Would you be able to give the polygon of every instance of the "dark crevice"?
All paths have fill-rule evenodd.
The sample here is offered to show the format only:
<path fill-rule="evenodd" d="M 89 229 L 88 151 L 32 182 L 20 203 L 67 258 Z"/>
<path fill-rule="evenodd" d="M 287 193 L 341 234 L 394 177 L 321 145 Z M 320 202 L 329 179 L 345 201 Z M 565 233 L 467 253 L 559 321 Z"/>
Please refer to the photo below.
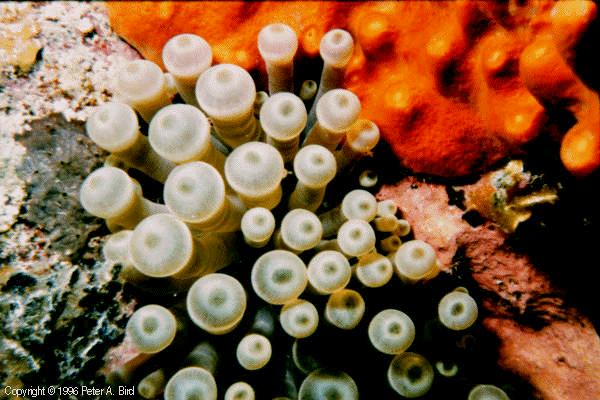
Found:
<path fill-rule="evenodd" d="M 483 225 L 487 220 L 480 214 L 475 210 L 469 210 L 463 214 L 462 219 L 467 222 L 467 223 L 473 227 L 477 227 Z"/>
<path fill-rule="evenodd" d="M 448 198 L 448 204 L 452 206 L 456 206 L 462 210 L 466 210 L 465 201 L 465 194 L 463 190 L 456 190 L 452 185 L 446 185 L 445 187 Z"/>

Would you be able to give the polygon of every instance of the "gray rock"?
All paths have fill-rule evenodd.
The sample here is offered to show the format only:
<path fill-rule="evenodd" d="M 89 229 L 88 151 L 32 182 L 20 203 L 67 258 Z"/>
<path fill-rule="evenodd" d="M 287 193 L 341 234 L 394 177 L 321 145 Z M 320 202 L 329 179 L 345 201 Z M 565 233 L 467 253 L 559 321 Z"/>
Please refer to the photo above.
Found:
<path fill-rule="evenodd" d="M 89 234 L 103 226 L 103 222 L 85 212 L 79 204 L 79 189 L 84 178 L 93 170 L 102 164 L 104 153 L 86 136 L 83 122 L 67 122 L 61 115 L 53 115 L 42 120 L 33 122 L 30 130 L 16 139 L 28 150 L 17 170 L 20 179 L 26 182 L 28 195 L 20 215 L 22 222 L 30 226 L 38 226 L 48 237 L 50 249 L 67 256 L 72 255 L 86 243 Z"/>
<path fill-rule="evenodd" d="M 27 195 L 18 220 L 11 230 L 0 235 L 0 258 L 5 266 L 0 271 L 0 371 L 0 382 L 13 385 L 20 383 L 26 385 L 78 383 L 89 385 L 98 380 L 96 373 L 103 363 L 102 358 L 108 348 L 121 338 L 129 309 L 126 302 L 122 300 L 123 288 L 118 278 L 118 268 L 103 262 L 100 253 L 102 237 L 89 240 L 91 235 L 105 234 L 102 221 L 90 216 L 79 205 L 78 194 L 82 179 L 101 163 L 101 153 L 84 134 L 82 123 L 67 123 L 61 116 L 52 116 L 32 124 L 32 130 L 18 139 L 28 150 L 17 170 L 20 178 L 27 183 Z"/>

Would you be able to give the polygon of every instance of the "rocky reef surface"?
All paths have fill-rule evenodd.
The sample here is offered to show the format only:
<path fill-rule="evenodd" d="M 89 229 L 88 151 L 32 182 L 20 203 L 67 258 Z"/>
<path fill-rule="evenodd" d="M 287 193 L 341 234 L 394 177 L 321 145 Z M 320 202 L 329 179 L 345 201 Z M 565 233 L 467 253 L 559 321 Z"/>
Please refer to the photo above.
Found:
<path fill-rule="evenodd" d="M 105 231 L 101 222 L 85 213 L 79 204 L 78 193 L 83 178 L 102 163 L 105 155 L 86 136 L 83 122 L 93 106 L 105 101 L 110 96 L 106 84 L 113 68 L 121 61 L 137 56 L 110 31 L 103 5 L 75 3 L 9 3 L 0 4 L 3 39 L 16 39 L 15 46 L 25 46 L 28 40 L 35 52 L 28 65 L 19 62 L 1 65 L 0 102 L 0 385 L 21 386 L 84 384 L 91 385 L 104 380 L 97 375 L 107 349 L 121 338 L 126 316 L 131 313 L 131 300 L 123 298 L 122 283 L 118 279 L 119 268 L 104 263 L 99 252 Z M 9 36 L 30 29 L 36 33 L 24 41 Z M 17 56 L 22 56 L 17 47 L 7 48 Z"/>
<path fill-rule="evenodd" d="M 467 212 L 460 195 L 464 187 L 458 189 L 409 177 L 396 184 L 384 187 L 379 194 L 382 198 L 394 198 L 401 210 L 412 210 L 406 214 L 415 230 L 415 236 L 432 244 L 436 249 L 447 271 L 465 282 L 475 285 L 476 295 L 484 303 L 483 318 L 484 327 L 499 338 L 499 363 L 505 368 L 516 373 L 534 386 L 539 397 L 545 399 L 592 399 L 600 395 L 600 385 L 596 377 L 600 372 L 600 341 L 594 325 L 598 326 L 598 314 L 593 305 L 593 284 L 582 282 L 568 272 L 577 265 L 585 265 L 593 256 L 592 237 L 598 234 L 598 214 L 591 203 L 568 200 L 568 191 L 584 193 L 588 190 L 571 181 L 564 197 L 560 196 L 559 205 L 535 210 L 537 219 L 524 222 L 513 235 L 508 235 L 497 225 Z M 562 253 L 567 248 L 576 248 L 580 251 Z M 562 235 L 563 230 L 571 232 L 568 238 Z"/>

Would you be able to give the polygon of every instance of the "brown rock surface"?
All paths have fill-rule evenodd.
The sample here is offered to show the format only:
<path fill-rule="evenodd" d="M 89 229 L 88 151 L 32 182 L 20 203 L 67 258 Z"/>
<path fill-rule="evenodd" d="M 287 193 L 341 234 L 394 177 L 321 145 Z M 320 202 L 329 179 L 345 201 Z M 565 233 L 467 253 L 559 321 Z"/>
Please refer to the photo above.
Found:
<path fill-rule="evenodd" d="M 483 325 L 500 339 L 499 360 L 502 367 L 514 372 L 528 381 L 534 386 L 540 398 L 561 400 L 570 399 L 583 399 L 596 400 L 600 397 L 600 340 L 590 320 L 564 301 L 565 292 L 551 281 L 541 266 L 535 266 L 529 256 L 513 250 L 508 242 L 508 236 L 490 222 L 474 227 L 462 219 L 463 212 L 459 207 L 449 204 L 449 198 L 444 185 L 424 183 L 414 178 L 407 178 L 392 186 L 384 186 L 378 194 L 378 198 L 393 198 L 412 226 L 415 237 L 431 243 L 439 252 L 441 261 L 446 272 L 453 273 L 459 258 L 463 258 L 473 277 L 482 290 L 482 301 L 485 309 Z"/>
<path fill-rule="evenodd" d="M 500 365 L 517 372 L 534 386 L 539 392 L 540 397 L 544 399 L 584 399 L 595 400 L 600 398 L 600 341 L 596 332 L 589 322 L 582 318 L 578 321 L 565 321 L 555 320 L 550 325 L 538 330 L 527 327 L 509 318 L 498 318 L 490 317 L 484 320 L 484 325 L 498 336 L 502 343 L 500 350 Z"/>

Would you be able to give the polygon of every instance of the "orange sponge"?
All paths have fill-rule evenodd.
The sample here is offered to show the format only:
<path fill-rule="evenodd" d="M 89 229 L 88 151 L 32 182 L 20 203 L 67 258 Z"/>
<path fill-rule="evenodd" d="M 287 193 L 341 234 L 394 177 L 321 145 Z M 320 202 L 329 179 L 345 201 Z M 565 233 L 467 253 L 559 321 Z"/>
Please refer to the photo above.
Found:
<path fill-rule="evenodd" d="M 519 2 L 425 2 L 421 1 L 348 3 L 336 2 L 109 2 L 109 14 L 113 29 L 149 59 L 161 65 L 161 49 L 168 39 L 180 33 L 195 33 L 205 38 L 213 47 L 215 62 L 235 63 L 249 70 L 257 70 L 264 75 L 264 65 L 257 48 L 257 34 L 263 26 L 276 22 L 286 23 L 297 32 L 299 40 L 298 57 L 317 57 L 320 38 L 331 28 L 346 28 L 356 40 L 355 51 L 346 71 L 344 86 L 357 94 L 363 103 L 362 117 L 373 120 L 402 163 L 413 171 L 451 177 L 478 172 L 516 151 L 543 131 L 548 103 L 566 104 L 578 122 L 563 138 L 561 157 L 566 168 L 574 174 L 586 175 L 600 166 L 600 111 L 598 95 L 583 84 L 569 64 L 572 50 L 596 15 L 596 6 L 592 1 L 578 0 L 564 2 L 536 1 Z"/>

